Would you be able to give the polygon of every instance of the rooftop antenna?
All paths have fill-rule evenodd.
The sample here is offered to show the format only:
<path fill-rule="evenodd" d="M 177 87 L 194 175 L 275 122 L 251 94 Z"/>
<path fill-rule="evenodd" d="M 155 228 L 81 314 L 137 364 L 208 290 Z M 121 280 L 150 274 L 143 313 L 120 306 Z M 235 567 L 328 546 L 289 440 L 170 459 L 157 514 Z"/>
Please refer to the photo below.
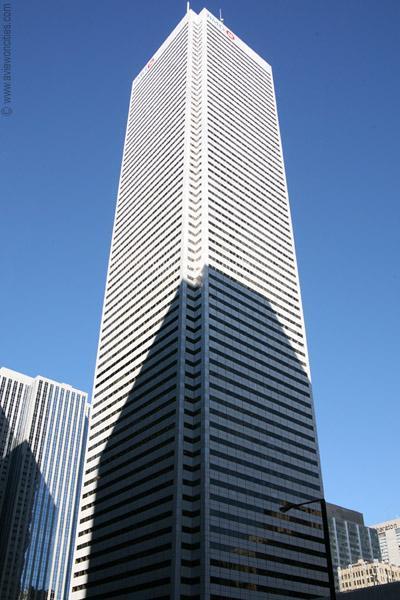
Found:
<path fill-rule="evenodd" d="M 220 7 L 219 12 L 219 19 L 223 24 L 224 20 L 222 16 L 222 10 Z"/>
<path fill-rule="evenodd" d="M 191 2 L 187 1 L 186 6 L 187 6 L 187 10 L 186 11 L 188 15 L 190 8 L 190 3 Z"/>

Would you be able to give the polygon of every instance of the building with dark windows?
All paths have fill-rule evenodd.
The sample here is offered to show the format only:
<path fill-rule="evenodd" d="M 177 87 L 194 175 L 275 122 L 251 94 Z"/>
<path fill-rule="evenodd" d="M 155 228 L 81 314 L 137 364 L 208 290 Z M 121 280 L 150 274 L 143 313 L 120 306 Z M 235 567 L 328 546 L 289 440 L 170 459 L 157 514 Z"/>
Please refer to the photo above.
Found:
<path fill-rule="evenodd" d="M 32 378 L 5 368 L 0 369 L 0 600 L 67 600 L 69 596 L 73 550 L 84 454 L 87 432 L 88 402 L 87 395 L 65 384 L 61 384 L 40 376 Z"/>
<path fill-rule="evenodd" d="M 336 599 L 339 600 L 398 600 L 400 597 L 400 582 L 393 582 L 380 585 L 375 585 L 371 587 L 344 592 L 340 592 L 336 594 Z"/>
<path fill-rule="evenodd" d="M 327 503 L 327 507 L 333 567 L 334 567 L 336 589 L 340 590 L 338 572 L 339 568 L 343 569 L 361 560 L 370 562 L 375 560 L 380 561 L 381 557 L 378 535 L 376 530 L 364 525 L 364 518 L 362 513 L 335 505 Z"/>
<path fill-rule="evenodd" d="M 189 11 L 133 82 L 99 341 L 87 458 L 85 467 L 71 598 L 105 599 L 309 599 L 329 594 L 327 566 L 319 503 L 283 514 L 279 509 L 286 502 L 301 503 L 323 495 L 304 324 L 271 67 L 205 8 L 199 14 Z"/>

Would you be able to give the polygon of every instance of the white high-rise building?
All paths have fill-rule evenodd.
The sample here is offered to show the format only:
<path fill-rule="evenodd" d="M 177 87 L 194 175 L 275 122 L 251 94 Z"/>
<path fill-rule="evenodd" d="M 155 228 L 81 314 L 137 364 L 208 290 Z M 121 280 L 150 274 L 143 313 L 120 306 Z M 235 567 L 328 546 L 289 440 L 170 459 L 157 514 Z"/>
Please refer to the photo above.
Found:
<path fill-rule="evenodd" d="M 400 567 L 400 518 L 391 520 L 370 526 L 378 532 L 379 543 L 383 561 Z"/>
<path fill-rule="evenodd" d="M 199 15 L 190 10 L 133 82 L 98 350 L 91 421 L 71 598 L 202 599 L 252 598 L 309 599 L 328 594 L 328 579 L 322 525 L 317 505 L 283 514 L 278 509 L 286 502 L 302 502 L 323 496 L 304 325 L 271 67 L 221 22 L 204 9 Z"/>

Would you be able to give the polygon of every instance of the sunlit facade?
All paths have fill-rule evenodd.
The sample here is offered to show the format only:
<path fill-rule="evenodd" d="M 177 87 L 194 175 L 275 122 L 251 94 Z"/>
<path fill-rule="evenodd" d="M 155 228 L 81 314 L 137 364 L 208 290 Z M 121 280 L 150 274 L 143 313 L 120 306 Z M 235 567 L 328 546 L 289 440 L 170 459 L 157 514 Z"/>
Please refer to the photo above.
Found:
<path fill-rule="evenodd" d="M 72 598 L 205 599 L 312 598 L 328 594 L 328 579 L 321 521 L 317 508 L 283 514 L 278 509 L 285 502 L 300 502 L 323 496 L 304 326 L 271 67 L 206 9 L 197 14 L 190 10 L 133 82 L 99 342 L 92 413 L 75 559 Z"/>
<path fill-rule="evenodd" d="M 400 581 L 400 567 L 396 565 L 382 562 L 378 560 L 370 561 L 365 561 L 361 559 L 354 564 L 350 564 L 345 568 L 339 568 L 338 574 L 339 576 L 339 587 L 340 591 L 344 592 L 388 584 Z M 398 587 L 397 593 L 394 591 L 392 598 L 398 597 Z M 376 598 L 381 597 L 376 594 Z"/>
<path fill-rule="evenodd" d="M 400 518 L 395 519 L 371 526 L 377 533 L 382 557 L 382 561 L 400 567 Z"/>

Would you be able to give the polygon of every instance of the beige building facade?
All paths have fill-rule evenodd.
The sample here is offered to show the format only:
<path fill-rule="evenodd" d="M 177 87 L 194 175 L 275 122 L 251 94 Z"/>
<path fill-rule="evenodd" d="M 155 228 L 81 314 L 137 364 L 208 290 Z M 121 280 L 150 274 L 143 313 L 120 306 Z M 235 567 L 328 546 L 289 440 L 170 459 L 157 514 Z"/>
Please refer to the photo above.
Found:
<path fill-rule="evenodd" d="M 392 520 L 371 526 L 373 528 L 378 532 L 379 543 L 383 561 L 400 567 L 400 517 Z"/>
<path fill-rule="evenodd" d="M 357 563 L 350 565 L 346 568 L 339 568 L 338 571 L 340 591 L 349 591 L 388 583 L 396 581 L 400 581 L 400 567 L 378 561 L 367 561 L 359 560 Z"/>

